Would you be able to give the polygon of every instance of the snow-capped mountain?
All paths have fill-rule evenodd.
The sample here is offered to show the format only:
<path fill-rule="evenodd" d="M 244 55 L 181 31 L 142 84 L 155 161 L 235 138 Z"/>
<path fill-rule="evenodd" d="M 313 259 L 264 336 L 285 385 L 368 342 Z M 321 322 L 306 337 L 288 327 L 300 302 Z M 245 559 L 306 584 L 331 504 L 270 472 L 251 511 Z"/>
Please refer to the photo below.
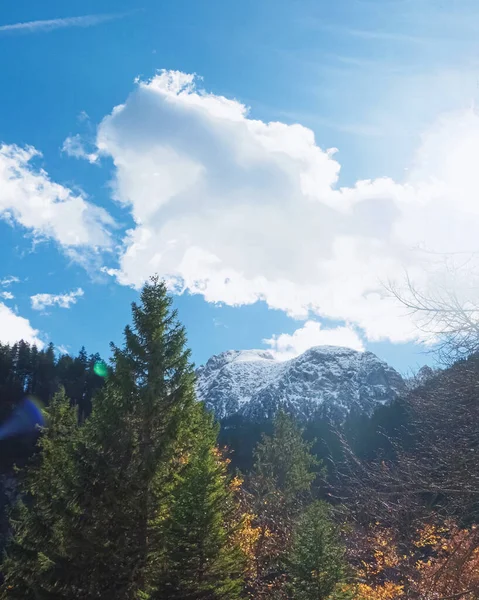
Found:
<path fill-rule="evenodd" d="M 379 405 L 391 401 L 405 390 L 405 383 L 400 374 L 371 352 L 360 352 L 343 347 L 321 346 L 310 349 L 298 357 L 283 362 L 277 361 L 271 352 L 259 350 L 239 351 L 228 351 L 210 358 L 206 364 L 197 370 L 197 396 L 221 419 L 238 413 L 256 420 L 272 417 L 280 407 L 301 417 L 309 417 L 318 411 L 335 419 L 343 419 L 352 410 L 369 414 Z"/>

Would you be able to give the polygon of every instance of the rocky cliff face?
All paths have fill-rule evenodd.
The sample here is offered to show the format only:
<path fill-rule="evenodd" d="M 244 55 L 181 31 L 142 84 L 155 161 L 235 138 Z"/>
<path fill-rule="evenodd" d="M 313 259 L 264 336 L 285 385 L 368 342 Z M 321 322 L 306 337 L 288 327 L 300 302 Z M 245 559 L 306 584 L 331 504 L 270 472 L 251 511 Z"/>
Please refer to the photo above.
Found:
<path fill-rule="evenodd" d="M 389 402 L 405 391 L 405 383 L 398 373 L 372 353 L 337 347 L 323 346 L 313 348 L 293 359 L 283 362 L 277 361 L 270 352 L 258 350 L 242 351 L 229 351 L 213 357 L 197 371 L 197 395 L 221 419 L 238 413 L 255 420 L 270 419 L 280 407 L 302 418 L 307 418 L 318 411 L 335 419 L 342 420 L 352 410 L 369 414 L 379 405 Z"/>

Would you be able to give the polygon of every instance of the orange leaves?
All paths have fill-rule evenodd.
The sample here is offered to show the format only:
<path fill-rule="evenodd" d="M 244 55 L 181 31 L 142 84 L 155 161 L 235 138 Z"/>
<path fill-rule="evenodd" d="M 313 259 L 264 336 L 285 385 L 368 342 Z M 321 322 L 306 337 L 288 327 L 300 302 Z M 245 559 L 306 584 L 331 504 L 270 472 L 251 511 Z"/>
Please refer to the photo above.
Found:
<path fill-rule="evenodd" d="M 248 558 L 253 559 L 256 544 L 260 536 L 261 532 L 260 528 L 253 524 L 256 515 L 245 513 L 243 517 L 241 526 L 238 531 L 237 538 L 239 545 L 244 553 Z"/>
<path fill-rule="evenodd" d="M 358 549 L 352 554 L 357 579 L 359 583 L 357 589 L 357 600 L 392 600 L 404 598 L 416 598 L 420 600 L 436 600 L 446 597 L 460 597 L 464 600 L 472 600 L 479 597 L 479 530 L 475 525 L 468 529 L 462 529 L 450 520 L 439 525 L 432 523 L 425 524 L 417 533 L 414 539 L 410 540 L 405 549 L 400 550 L 392 530 L 380 528 L 377 524 L 361 534 L 356 531 L 356 538 L 351 539 Z"/>
<path fill-rule="evenodd" d="M 431 556 L 426 560 L 418 561 L 416 576 L 412 584 L 414 589 L 419 593 L 424 600 L 434 600 L 441 597 L 457 595 L 462 595 L 463 600 L 471 600 L 477 597 L 479 590 L 479 531 L 474 525 L 469 529 L 461 529 L 450 522 L 442 532 L 442 536 L 435 535 L 431 551 Z"/>
<path fill-rule="evenodd" d="M 260 528 L 254 525 L 255 515 L 248 513 L 244 513 L 242 516 L 240 525 L 235 532 L 234 543 L 238 545 L 246 559 L 245 572 L 247 578 L 254 578 L 257 574 L 256 551 L 257 544 L 261 534 Z"/>

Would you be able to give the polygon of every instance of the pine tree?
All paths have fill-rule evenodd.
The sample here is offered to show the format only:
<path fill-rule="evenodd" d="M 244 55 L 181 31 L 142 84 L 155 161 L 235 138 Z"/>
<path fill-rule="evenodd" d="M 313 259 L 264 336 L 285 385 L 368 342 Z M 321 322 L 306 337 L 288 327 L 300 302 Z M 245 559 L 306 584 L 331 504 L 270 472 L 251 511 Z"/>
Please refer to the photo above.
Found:
<path fill-rule="evenodd" d="M 11 411 L 13 398 L 12 399 L 10 391 L 13 368 L 13 363 L 11 349 L 9 345 L 0 344 L 0 422 L 4 420 Z"/>
<path fill-rule="evenodd" d="M 15 362 L 16 372 L 20 384 L 21 394 L 28 392 L 31 385 L 31 376 L 32 370 L 30 345 L 22 340 L 15 345 L 16 349 L 17 349 Z"/>
<path fill-rule="evenodd" d="M 276 416 L 274 422 L 273 436 L 263 436 L 263 440 L 258 444 L 255 454 L 254 476 L 256 481 L 263 489 L 263 493 L 280 493 L 287 503 L 297 503 L 308 493 L 317 474 L 315 471 L 320 465 L 311 452 L 311 444 L 304 440 L 302 431 L 291 417 L 280 410 Z"/>
<path fill-rule="evenodd" d="M 106 538 L 114 551 L 113 560 L 107 551 L 101 561 L 92 566 L 105 587 L 109 580 L 115 582 L 117 598 L 129 598 L 141 593 L 148 594 L 153 591 L 151 577 L 152 565 L 157 563 L 160 548 L 159 531 L 174 476 L 179 466 L 179 457 L 191 443 L 190 426 L 192 412 L 195 405 L 193 368 L 190 362 L 190 353 L 186 348 L 186 332 L 178 321 L 176 311 L 171 310 L 172 299 L 168 296 L 165 284 L 154 278 L 142 289 L 140 305 L 132 304 L 133 327 L 125 327 L 125 348 L 113 347 L 113 370 L 104 390 L 95 401 L 92 415 L 85 427 L 86 433 L 84 455 L 92 457 L 87 462 L 93 462 L 95 471 L 102 474 L 95 495 L 95 517 L 91 516 L 88 526 L 94 536 L 97 521 L 104 523 Z"/>
<path fill-rule="evenodd" d="M 141 303 L 132 305 L 133 325 L 125 327 L 125 343 L 123 348 L 113 347 L 112 367 L 106 384 L 94 400 L 92 414 L 80 428 L 76 459 L 77 468 L 74 495 L 79 508 L 79 516 L 72 529 L 72 538 L 65 543 L 76 551 L 76 565 L 67 578 L 75 583 L 76 596 L 63 596 L 67 598 L 99 598 L 110 597 L 120 600 L 147 598 L 154 589 L 151 575 L 157 568 L 163 542 L 160 531 L 176 471 L 179 467 L 179 457 L 191 443 L 190 418 L 194 405 L 194 374 L 185 345 L 185 329 L 178 323 L 176 312 L 171 310 L 171 300 L 163 283 L 155 279 L 144 286 L 141 295 Z"/>
<path fill-rule="evenodd" d="M 45 350 L 38 351 L 34 345 L 32 348 L 32 361 L 34 370 L 33 375 L 33 385 L 31 391 L 33 395 L 41 400 L 44 404 L 48 404 L 51 399 L 58 389 L 59 383 L 56 371 L 57 365 L 53 344 L 49 344 Z M 67 397 L 71 397 L 66 393 Z M 60 383 L 64 386 L 63 382 Z"/>
<path fill-rule="evenodd" d="M 347 572 L 345 557 L 345 552 L 340 540 L 337 528 L 331 517 L 330 508 L 325 502 L 317 501 L 308 507 L 300 519 L 294 535 L 292 547 L 287 560 L 287 574 L 289 581 L 289 586 L 293 600 L 345 600 L 352 597 L 346 588 Z"/>
<path fill-rule="evenodd" d="M 172 507 L 164 526 L 165 554 L 157 592 L 153 598 L 175 600 L 234 600 L 241 596 L 243 587 L 242 574 L 244 558 L 239 548 L 233 541 L 233 528 L 230 521 L 234 508 L 234 498 L 228 483 L 227 465 L 216 445 L 218 430 L 211 415 L 207 414 L 202 406 L 198 404 L 198 436 L 189 456 L 185 457 L 187 463 L 176 484 L 172 496 Z"/>
<path fill-rule="evenodd" d="M 50 427 L 41 442 L 40 466 L 31 466 L 27 472 L 27 498 L 16 519 L 14 539 L 5 566 L 7 577 L 2 594 L 5 599 L 22 597 L 28 600 L 88 600 L 110 598 L 117 600 L 144 600 L 158 597 L 158 590 L 165 582 L 165 565 L 185 577 L 182 589 L 194 598 L 236 599 L 240 591 L 241 556 L 230 540 L 232 531 L 228 519 L 231 499 L 227 484 L 225 467 L 215 450 L 216 430 L 194 397 L 194 371 L 185 347 L 186 337 L 163 283 L 154 278 L 141 291 L 141 304 L 132 304 L 133 326 L 125 328 L 124 348 L 113 347 L 112 366 L 105 385 L 95 398 L 91 416 L 79 427 L 66 399 L 61 405 L 61 415 L 68 415 L 72 439 L 67 443 Z M 188 549 L 184 557 L 178 555 L 177 549 L 181 544 Z M 195 575 L 200 579 L 191 589 Z M 194 533 L 197 542 L 189 543 Z M 59 410 L 56 402 L 51 410 Z"/>
<path fill-rule="evenodd" d="M 79 428 L 72 457 L 74 471 L 69 482 L 63 509 L 56 505 L 57 521 L 53 512 L 49 540 L 47 530 L 43 536 L 48 543 L 58 542 L 52 531 L 61 531 L 62 539 L 55 557 L 48 556 L 48 570 L 37 562 L 31 563 L 32 577 L 40 589 L 49 589 L 51 572 L 55 571 L 57 597 L 67 600 L 111 597 L 120 600 L 146 598 L 153 589 L 151 576 L 162 549 L 163 540 L 159 536 L 175 475 L 180 465 L 179 457 L 188 449 L 192 442 L 190 419 L 195 402 L 194 391 L 194 374 L 185 345 L 186 337 L 184 328 L 178 323 L 176 312 L 171 310 L 171 300 L 163 283 L 155 279 L 144 286 L 141 295 L 141 304 L 132 304 L 133 326 L 125 327 L 125 343 L 123 348 L 113 347 L 112 369 L 107 382 L 95 400 L 92 416 Z M 28 531 L 31 514 L 27 507 L 19 519 L 19 532 Z M 52 494 L 63 493 L 64 481 L 51 480 Z M 32 470 L 30 474 L 31 486 L 36 486 L 44 471 Z M 76 560 L 67 571 L 63 566 L 73 554 Z M 47 505 L 40 504 L 38 510 L 50 511 Z M 17 561 L 20 573 L 22 555 Z M 74 505 L 74 512 L 65 509 Z"/>
<path fill-rule="evenodd" d="M 248 488 L 251 500 L 251 512 L 256 515 L 254 526 L 259 530 L 255 551 L 255 560 L 256 564 L 249 582 L 249 589 L 255 598 L 286 598 L 285 577 L 282 561 L 284 554 L 289 549 L 296 520 L 302 509 L 311 499 L 311 487 L 321 465 L 311 453 L 311 444 L 303 438 L 302 431 L 290 416 L 280 411 L 274 421 L 274 430 L 271 436 L 264 436 L 255 453 L 255 464 L 253 472 L 248 481 Z"/>
<path fill-rule="evenodd" d="M 53 600 L 57 598 L 76 597 L 73 595 L 67 596 L 62 593 L 67 586 L 68 574 L 76 558 L 74 552 L 68 553 L 64 543 L 71 534 L 69 530 L 70 524 L 75 521 L 75 503 L 71 493 L 75 476 L 74 449 L 77 437 L 77 413 L 71 406 L 62 389 L 53 399 L 48 410 L 48 426 L 44 435 L 39 438 L 39 453 L 33 457 L 30 464 L 21 475 L 21 488 L 23 499 L 14 510 L 11 522 L 13 533 L 2 567 L 4 580 L 0 593 L 2 599 L 43 600 Z M 58 580 L 63 580 L 62 591 L 58 585 Z"/>

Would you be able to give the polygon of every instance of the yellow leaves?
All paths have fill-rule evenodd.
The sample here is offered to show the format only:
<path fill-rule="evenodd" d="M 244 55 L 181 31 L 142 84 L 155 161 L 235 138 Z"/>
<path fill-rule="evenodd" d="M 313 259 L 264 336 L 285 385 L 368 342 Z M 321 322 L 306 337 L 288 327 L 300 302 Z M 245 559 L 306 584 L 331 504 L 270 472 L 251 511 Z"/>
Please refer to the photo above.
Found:
<path fill-rule="evenodd" d="M 415 566 L 418 572 L 419 572 L 428 568 L 432 565 L 432 560 L 430 559 L 426 559 L 428 560 L 419 560 L 415 562 Z"/>
<path fill-rule="evenodd" d="M 401 563 L 402 559 L 397 550 L 392 534 L 389 530 L 373 526 L 370 531 L 366 541 L 366 546 L 370 549 L 369 556 L 365 557 L 360 563 L 359 574 L 362 579 L 367 579 L 380 574 L 386 569 L 396 567 Z"/>
<path fill-rule="evenodd" d="M 243 484 L 243 479 L 237 476 L 235 476 L 230 482 L 229 486 L 231 491 L 235 493 L 239 491 L 241 488 Z"/>
<path fill-rule="evenodd" d="M 254 574 L 255 568 L 255 554 L 256 546 L 261 534 L 261 529 L 254 526 L 255 515 L 250 513 L 243 513 L 241 520 L 241 525 L 235 533 L 233 543 L 237 544 L 246 558 L 246 571 L 250 576 Z"/>
<path fill-rule="evenodd" d="M 267 538 L 271 538 L 273 535 L 272 531 L 268 528 L 266 526 L 263 531 L 263 537 L 267 539 Z"/>
<path fill-rule="evenodd" d="M 465 594 L 469 590 L 479 590 L 479 540 L 473 525 L 470 529 L 461 529 L 449 521 L 442 529 L 438 530 L 441 535 L 436 536 L 435 543 L 432 547 L 432 557 L 416 563 L 417 571 L 412 583 L 414 589 L 427 598 L 432 598 Z"/>
<path fill-rule="evenodd" d="M 441 539 L 448 532 L 449 528 L 448 526 L 439 527 L 434 524 L 426 524 L 418 533 L 418 539 L 413 542 L 414 546 L 418 548 L 423 548 L 427 546 L 436 546 Z"/>
<path fill-rule="evenodd" d="M 212 450 L 212 454 L 227 467 L 231 462 L 231 459 L 227 458 L 225 455 L 226 449 L 220 449 L 219 447 L 215 446 Z"/>
<path fill-rule="evenodd" d="M 395 600 L 404 597 L 404 588 L 402 585 L 398 585 L 391 582 L 387 582 L 381 585 L 373 586 L 365 584 L 358 584 L 358 593 L 357 600 Z"/>

